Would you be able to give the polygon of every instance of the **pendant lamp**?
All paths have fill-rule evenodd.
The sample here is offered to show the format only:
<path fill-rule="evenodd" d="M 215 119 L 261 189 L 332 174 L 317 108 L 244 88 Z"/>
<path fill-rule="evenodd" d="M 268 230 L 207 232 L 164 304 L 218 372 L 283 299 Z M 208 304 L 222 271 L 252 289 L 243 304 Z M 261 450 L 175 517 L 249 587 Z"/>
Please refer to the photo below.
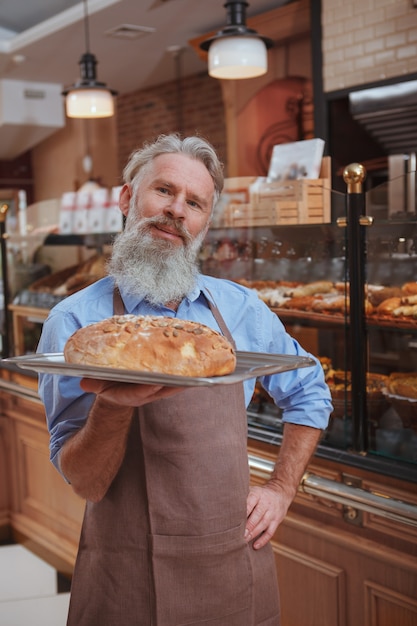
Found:
<path fill-rule="evenodd" d="M 199 45 L 203 50 L 208 51 L 208 72 L 210 76 L 220 79 L 245 79 L 260 76 L 267 72 L 267 49 L 273 46 L 273 40 L 260 35 L 254 30 L 246 27 L 246 12 L 247 2 L 238 0 L 228 0 L 224 5 L 227 15 L 227 24 L 223 29 L 217 32 L 215 36 L 204 41 Z"/>
<path fill-rule="evenodd" d="M 84 0 L 84 23 L 86 50 L 79 61 L 81 77 L 79 81 L 70 87 L 66 88 L 61 94 L 65 96 L 66 110 L 67 116 L 73 118 L 102 118 L 114 116 L 114 97 L 118 93 L 108 88 L 105 84 L 97 81 L 96 72 L 97 61 L 95 55 L 89 51 L 89 29 L 87 5 L 87 0 Z"/>

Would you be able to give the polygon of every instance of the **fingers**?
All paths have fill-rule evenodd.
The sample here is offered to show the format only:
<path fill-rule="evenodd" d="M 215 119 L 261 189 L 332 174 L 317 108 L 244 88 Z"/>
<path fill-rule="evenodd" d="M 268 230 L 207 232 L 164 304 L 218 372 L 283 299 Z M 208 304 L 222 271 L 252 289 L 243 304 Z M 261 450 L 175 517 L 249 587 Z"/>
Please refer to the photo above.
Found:
<path fill-rule="evenodd" d="M 252 514 L 248 517 L 246 525 L 245 536 L 246 541 L 248 542 L 256 538 L 253 548 L 258 549 L 266 545 L 273 535 L 278 525 L 278 523 L 272 519 L 272 513 L 267 509 L 259 505 L 253 510 Z"/>
<path fill-rule="evenodd" d="M 98 380 L 89 378 L 82 378 L 80 382 L 80 386 L 85 392 L 92 393 L 96 393 L 96 394 L 100 393 L 108 387 L 114 383 L 107 381 Z"/>
<path fill-rule="evenodd" d="M 269 526 L 265 531 L 263 531 L 259 536 L 253 544 L 254 549 L 259 549 L 263 547 L 270 541 L 274 534 L 277 527 L 277 524 Z"/>
<path fill-rule="evenodd" d="M 159 385 L 138 384 L 128 383 L 122 383 L 84 378 L 79 383 L 84 392 L 93 393 L 110 402 L 124 406 L 139 406 L 164 398 L 171 396 L 184 390 L 182 387 L 170 387 Z"/>
<path fill-rule="evenodd" d="M 281 502 L 279 494 L 266 487 L 253 487 L 248 494 L 247 503 L 247 518 L 245 534 L 246 541 L 249 542 L 255 539 L 253 546 L 256 550 L 267 544 L 274 534 L 279 524 L 282 520 L 285 514 Z"/>

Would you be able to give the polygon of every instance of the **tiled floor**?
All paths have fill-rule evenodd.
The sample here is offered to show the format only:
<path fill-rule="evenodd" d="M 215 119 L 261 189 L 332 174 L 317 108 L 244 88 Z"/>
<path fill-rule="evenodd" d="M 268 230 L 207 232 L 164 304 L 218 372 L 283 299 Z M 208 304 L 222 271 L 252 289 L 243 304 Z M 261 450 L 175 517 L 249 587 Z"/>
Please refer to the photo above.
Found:
<path fill-rule="evenodd" d="M 21 545 L 0 546 L 0 626 L 65 626 L 69 601 L 69 592 L 58 593 L 58 578 L 56 570 Z"/>

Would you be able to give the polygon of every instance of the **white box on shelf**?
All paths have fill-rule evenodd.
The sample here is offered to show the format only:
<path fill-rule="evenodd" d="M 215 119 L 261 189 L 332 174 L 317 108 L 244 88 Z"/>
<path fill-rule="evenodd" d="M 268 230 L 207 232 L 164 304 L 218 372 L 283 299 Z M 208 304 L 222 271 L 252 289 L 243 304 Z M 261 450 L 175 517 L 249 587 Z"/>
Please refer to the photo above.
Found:
<path fill-rule="evenodd" d="M 76 192 L 66 192 L 62 194 L 60 206 L 60 213 L 59 230 L 60 234 L 69 234 L 73 233 L 74 221 L 75 210 L 76 204 Z"/>
<path fill-rule="evenodd" d="M 88 233 L 88 213 L 90 209 L 91 205 L 91 193 L 89 192 L 80 191 L 76 193 L 76 204 L 74 214 L 73 233 L 78 234 L 84 234 Z"/>
<path fill-rule="evenodd" d="M 87 227 L 88 233 L 102 233 L 106 232 L 106 217 L 109 206 L 109 190 L 106 188 L 100 188 L 92 192 L 91 197 L 91 205 L 88 210 L 87 217 Z"/>

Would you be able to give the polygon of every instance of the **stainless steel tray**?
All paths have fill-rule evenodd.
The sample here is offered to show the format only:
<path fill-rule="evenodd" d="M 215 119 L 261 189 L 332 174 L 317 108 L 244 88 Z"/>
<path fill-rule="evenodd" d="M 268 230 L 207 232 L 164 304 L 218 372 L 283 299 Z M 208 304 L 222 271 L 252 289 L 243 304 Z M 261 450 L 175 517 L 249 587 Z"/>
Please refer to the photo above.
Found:
<path fill-rule="evenodd" d="M 70 364 L 65 362 L 63 353 L 52 353 L 29 355 L 6 358 L 5 362 L 14 364 L 23 369 L 28 369 L 40 373 L 57 374 L 67 376 L 91 378 L 110 381 L 131 383 L 162 384 L 168 386 L 206 386 L 237 383 L 249 379 L 315 365 L 315 361 L 308 357 L 263 353 L 236 351 L 237 363 L 235 371 L 231 374 L 223 376 L 207 377 L 190 377 L 175 375 L 169 375 L 140 371 Z"/>

